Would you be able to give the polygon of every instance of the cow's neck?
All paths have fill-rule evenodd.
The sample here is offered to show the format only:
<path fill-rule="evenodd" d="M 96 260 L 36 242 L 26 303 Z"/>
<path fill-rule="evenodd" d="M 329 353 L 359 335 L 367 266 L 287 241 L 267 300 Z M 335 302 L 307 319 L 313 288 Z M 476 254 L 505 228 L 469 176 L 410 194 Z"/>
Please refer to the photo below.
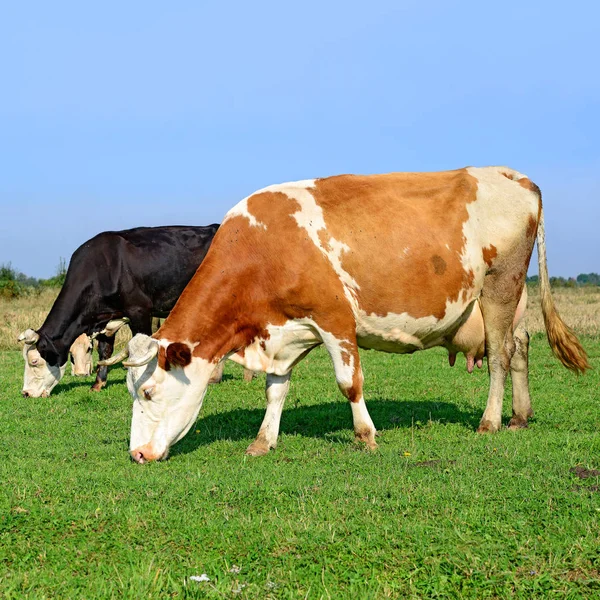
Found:
<path fill-rule="evenodd" d="M 161 339 L 191 343 L 195 348 L 193 354 L 211 362 L 218 360 L 249 345 L 256 337 L 264 334 L 259 323 L 261 291 L 257 289 L 249 289 L 253 284 L 246 281 L 243 285 L 237 277 L 208 277 L 205 272 L 210 273 L 210 264 L 206 268 L 204 262 L 199 269 L 200 276 L 196 276 L 184 291 L 172 312 L 155 336 Z"/>
<path fill-rule="evenodd" d="M 70 347 L 77 337 L 83 333 L 89 333 L 92 325 L 87 317 L 89 311 L 89 305 L 82 311 L 81 296 L 73 294 L 65 284 L 60 292 L 45 321 L 37 332 L 51 342 L 61 358 L 66 359 Z"/>

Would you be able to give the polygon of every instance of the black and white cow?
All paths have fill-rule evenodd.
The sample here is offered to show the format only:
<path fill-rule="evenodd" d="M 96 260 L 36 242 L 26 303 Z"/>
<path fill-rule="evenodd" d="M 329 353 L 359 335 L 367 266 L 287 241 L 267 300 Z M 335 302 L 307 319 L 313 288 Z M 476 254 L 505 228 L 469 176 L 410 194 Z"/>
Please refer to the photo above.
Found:
<path fill-rule="evenodd" d="M 127 230 L 103 232 L 84 243 L 74 252 L 69 265 L 65 282 L 44 323 L 37 331 L 28 328 L 18 339 L 24 343 L 25 368 L 23 396 L 46 397 L 63 376 L 71 345 L 83 333 L 96 335 L 100 360 L 107 360 L 113 353 L 115 329 L 127 321 L 134 335 L 138 333 L 152 334 L 152 316 L 166 317 L 204 258 L 219 225 L 213 224 L 206 226 L 183 226 L 141 227 Z M 106 385 L 107 366 L 99 366 L 92 389 L 98 391 Z"/>

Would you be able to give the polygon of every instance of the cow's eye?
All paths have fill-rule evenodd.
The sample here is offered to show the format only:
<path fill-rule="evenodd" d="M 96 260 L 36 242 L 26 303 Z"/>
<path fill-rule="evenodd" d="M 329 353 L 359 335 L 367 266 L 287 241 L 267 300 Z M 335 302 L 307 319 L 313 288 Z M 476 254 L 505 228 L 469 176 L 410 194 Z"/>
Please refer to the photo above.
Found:
<path fill-rule="evenodd" d="M 38 359 L 32 359 L 30 362 L 31 366 L 37 366 L 38 362 Z"/>
<path fill-rule="evenodd" d="M 144 397 L 148 400 L 151 400 L 153 391 L 154 391 L 154 387 L 149 387 L 151 388 L 146 388 L 143 392 Z"/>

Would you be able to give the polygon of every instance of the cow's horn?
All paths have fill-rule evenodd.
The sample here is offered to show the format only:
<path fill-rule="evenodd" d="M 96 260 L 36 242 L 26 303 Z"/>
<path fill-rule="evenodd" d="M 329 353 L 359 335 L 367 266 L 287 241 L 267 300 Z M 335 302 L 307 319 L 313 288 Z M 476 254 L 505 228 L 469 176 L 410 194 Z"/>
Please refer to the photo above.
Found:
<path fill-rule="evenodd" d="M 109 321 L 102 332 L 104 334 L 110 337 L 115 335 L 120 328 L 125 324 L 129 323 L 130 319 L 126 317 Z"/>
<path fill-rule="evenodd" d="M 123 364 L 126 367 L 140 367 L 145 365 L 149 363 L 158 353 L 159 347 L 157 343 L 153 343 L 146 354 L 139 358 L 131 361 L 124 361 Z"/>
<path fill-rule="evenodd" d="M 102 334 L 106 335 L 110 337 L 114 336 L 121 327 L 126 324 L 129 323 L 130 319 L 126 317 L 120 319 L 116 319 L 109 321 L 102 331 L 96 332 L 91 335 L 91 339 L 96 339 L 98 335 Z"/>
<path fill-rule="evenodd" d="M 31 329 L 27 329 L 19 335 L 18 340 L 19 342 L 23 342 L 26 344 L 32 345 L 37 343 L 39 339 L 39 334 L 35 331 Z"/>
<path fill-rule="evenodd" d="M 126 359 L 129 355 L 129 351 L 126 346 L 120 353 L 107 359 L 99 361 L 97 364 L 100 366 L 111 366 Z"/>

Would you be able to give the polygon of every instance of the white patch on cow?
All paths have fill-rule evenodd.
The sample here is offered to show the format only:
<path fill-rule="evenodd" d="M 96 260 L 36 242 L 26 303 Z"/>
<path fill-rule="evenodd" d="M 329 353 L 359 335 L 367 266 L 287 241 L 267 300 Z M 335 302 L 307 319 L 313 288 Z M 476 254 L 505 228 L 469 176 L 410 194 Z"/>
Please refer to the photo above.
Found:
<path fill-rule="evenodd" d="M 359 310 L 356 318 L 357 324 L 357 338 L 359 346 L 388 352 L 403 353 L 426 349 L 443 344 L 445 338 L 456 326 L 462 319 L 474 299 L 469 297 L 463 302 L 462 293 L 456 301 L 446 301 L 445 315 L 442 319 L 438 319 L 434 316 L 415 318 L 407 313 L 398 314 L 390 312 L 384 316 L 367 313 L 363 310 Z"/>
<path fill-rule="evenodd" d="M 319 328 L 310 318 L 288 320 L 283 326 L 267 325 L 268 339 L 257 338 L 240 353 L 231 355 L 227 357 L 253 371 L 261 371 L 277 375 L 287 374 L 300 356 L 323 341 Z"/>
<path fill-rule="evenodd" d="M 375 426 L 369 414 L 363 397 L 362 395 L 358 401 L 350 403 L 355 431 L 366 429 L 375 433 Z"/>
<path fill-rule="evenodd" d="M 481 289 L 487 268 L 482 257 L 482 249 L 494 245 L 499 255 L 508 252 L 522 234 L 522 229 L 519 225 L 527 222 L 530 215 L 538 215 L 538 198 L 536 194 L 518 184 L 518 180 L 527 176 L 506 167 L 488 167 L 480 168 L 470 167 L 466 170 L 477 180 L 477 200 L 466 205 L 469 217 L 463 226 L 463 234 L 465 238 L 465 246 L 461 255 L 461 262 L 465 270 L 473 269 L 475 277 L 474 286 Z M 506 178 L 502 173 L 510 174 L 513 179 Z M 499 211 L 498 206 L 507 207 Z"/>
<path fill-rule="evenodd" d="M 176 367 L 167 372 L 159 368 L 155 357 L 149 364 L 142 367 L 129 367 L 127 381 L 129 390 L 134 399 L 130 443 L 131 452 L 141 451 L 145 456 L 154 459 L 165 458 L 171 445 L 182 439 L 195 422 L 203 402 L 209 380 L 215 365 L 201 358 L 193 357 L 191 363 L 183 368 Z"/>

